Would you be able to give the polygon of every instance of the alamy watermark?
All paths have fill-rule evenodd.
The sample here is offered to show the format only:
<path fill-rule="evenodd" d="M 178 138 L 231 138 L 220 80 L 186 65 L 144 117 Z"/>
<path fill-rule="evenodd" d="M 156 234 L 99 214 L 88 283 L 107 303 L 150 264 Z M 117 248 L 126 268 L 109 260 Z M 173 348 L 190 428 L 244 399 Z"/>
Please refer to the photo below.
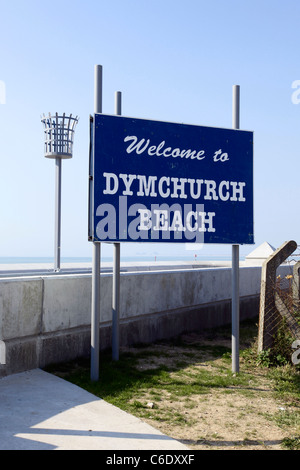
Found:
<path fill-rule="evenodd" d="M 112 240 L 117 239 L 131 241 L 140 241 L 144 240 L 159 241 L 183 241 L 187 243 L 194 242 L 201 245 L 204 241 L 204 232 L 215 232 L 214 222 L 215 212 L 205 212 L 203 204 L 175 204 L 169 205 L 165 203 L 161 204 L 151 204 L 149 208 L 140 203 L 128 204 L 127 196 L 119 196 L 118 201 L 115 205 L 107 203 L 100 204 L 96 210 L 97 223 L 96 228 L 96 234 L 99 241 Z"/>
<path fill-rule="evenodd" d="M 6 86 L 4 81 L 2 80 L 0 80 L 0 105 L 2 104 L 6 104 Z"/>
<path fill-rule="evenodd" d="M 292 93 L 291 98 L 292 103 L 297 105 L 298 104 L 300 103 L 300 80 L 294 80 L 292 83 L 291 88 L 296 90 Z"/>
<path fill-rule="evenodd" d="M 295 340 L 292 344 L 292 348 L 296 350 L 295 351 L 292 355 L 292 363 L 296 365 L 300 364 L 300 340 Z"/>
<path fill-rule="evenodd" d="M 4 342 L 5 341 L 0 340 L 0 365 L 5 365 L 6 363 L 6 346 Z"/>
<path fill-rule="evenodd" d="M 291 99 L 292 103 L 296 105 L 300 103 L 300 80 L 294 80 L 291 85 L 291 88 L 296 90 L 292 92 Z M 300 340 L 295 340 L 292 344 L 292 349 L 295 349 L 295 351 L 292 355 L 291 360 L 292 358 L 292 363 L 296 365 L 300 364 Z"/>

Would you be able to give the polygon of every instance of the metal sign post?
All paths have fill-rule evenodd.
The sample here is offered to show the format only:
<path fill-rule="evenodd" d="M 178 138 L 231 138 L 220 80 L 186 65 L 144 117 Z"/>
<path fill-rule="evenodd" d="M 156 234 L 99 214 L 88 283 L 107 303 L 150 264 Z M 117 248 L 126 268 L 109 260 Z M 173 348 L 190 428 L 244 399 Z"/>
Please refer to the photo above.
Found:
<path fill-rule="evenodd" d="M 116 361 L 119 360 L 119 320 L 120 298 L 120 243 L 114 243 L 114 250 L 113 273 L 113 281 L 112 304 L 112 359 Z M 121 92 L 115 92 L 115 115 L 121 115 Z"/>
<path fill-rule="evenodd" d="M 235 243 L 232 247 L 232 373 L 239 373 L 239 305 L 239 245 Z M 235 129 L 239 129 L 240 125 L 240 88 L 237 84 L 233 88 L 233 98 L 232 121 L 232 127 Z"/>
<path fill-rule="evenodd" d="M 92 297 L 91 320 L 91 371 L 90 376 L 92 381 L 97 381 L 99 378 L 99 345 L 100 341 L 99 337 L 100 315 L 100 282 L 101 260 L 101 244 L 98 242 L 93 242 L 92 283 Z M 102 113 L 102 65 L 96 65 L 94 73 L 94 109 L 95 113 Z"/>

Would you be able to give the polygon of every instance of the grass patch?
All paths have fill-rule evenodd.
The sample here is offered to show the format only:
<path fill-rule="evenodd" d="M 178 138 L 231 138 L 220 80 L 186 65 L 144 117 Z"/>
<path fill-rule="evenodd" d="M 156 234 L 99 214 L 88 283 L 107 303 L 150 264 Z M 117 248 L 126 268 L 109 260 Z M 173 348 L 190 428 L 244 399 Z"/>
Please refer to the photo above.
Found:
<path fill-rule="evenodd" d="M 282 443 L 283 447 L 289 450 L 300 450 L 300 437 L 293 437 L 291 438 L 284 438 Z"/>

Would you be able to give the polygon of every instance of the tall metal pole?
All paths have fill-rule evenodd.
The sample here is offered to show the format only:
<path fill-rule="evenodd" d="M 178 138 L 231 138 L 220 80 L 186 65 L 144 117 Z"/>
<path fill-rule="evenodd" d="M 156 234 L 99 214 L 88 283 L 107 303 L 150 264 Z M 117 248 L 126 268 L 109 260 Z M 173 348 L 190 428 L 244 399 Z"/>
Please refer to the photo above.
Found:
<path fill-rule="evenodd" d="M 93 244 L 92 282 L 92 296 L 91 319 L 91 372 L 90 376 L 92 381 L 96 381 L 99 380 L 99 358 L 100 342 L 99 338 L 100 316 L 100 281 L 101 259 L 101 246 L 99 242 Z M 102 113 L 102 65 L 96 65 L 94 71 L 94 113 Z"/>
<path fill-rule="evenodd" d="M 113 271 L 113 278 L 112 301 L 112 359 L 116 361 L 119 360 L 119 321 L 120 299 L 120 243 L 114 243 Z M 115 92 L 115 115 L 121 115 L 121 92 Z"/>
<path fill-rule="evenodd" d="M 61 240 L 61 177 L 62 163 L 61 158 L 55 158 L 55 171 L 56 175 L 55 184 L 55 230 L 54 253 L 54 270 L 58 272 L 60 269 Z"/>
<path fill-rule="evenodd" d="M 239 245 L 232 245 L 232 373 L 239 373 L 239 319 L 240 315 L 239 308 L 240 308 L 239 301 Z M 239 85 L 234 85 L 233 88 L 232 119 L 232 126 L 235 130 L 240 128 L 240 89 Z"/>

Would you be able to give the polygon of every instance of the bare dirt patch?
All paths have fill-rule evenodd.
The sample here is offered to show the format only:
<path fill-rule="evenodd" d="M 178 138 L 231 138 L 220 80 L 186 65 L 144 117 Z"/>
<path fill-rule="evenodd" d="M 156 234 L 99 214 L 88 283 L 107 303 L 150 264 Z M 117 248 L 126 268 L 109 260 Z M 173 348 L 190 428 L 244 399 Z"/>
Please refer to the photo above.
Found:
<path fill-rule="evenodd" d="M 192 425 L 177 425 L 160 422 L 147 418 L 146 421 L 166 434 L 185 443 L 189 448 L 196 450 L 216 449 L 272 450 L 282 450 L 281 444 L 286 435 L 284 431 L 270 421 L 271 415 L 278 412 L 278 405 L 269 397 L 248 399 L 235 393 L 228 396 L 221 392 L 213 392 L 208 396 L 196 396 L 192 398 L 193 406 L 190 410 L 181 402 L 171 402 L 165 398 L 156 405 L 159 409 L 163 408 L 182 413 L 186 416 L 186 423 L 192 423 Z"/>
<path fill-rule="evenodd" d="M 299 434 L 299 429 L 289 427 L 288 431 L 283 427 L 279 427 L 274 417 L 283 413 L 299 413 L 299 408 L 286 405 L 274 397 L 274 391 L 272 385 L 264 372 L 259 369 L 249 372 L 243 366 L 243 360 L 241 360 L 241 369 L 244 377 L 243 383 L 220 386 L 206 386 L 202 393 L 192 394 L 186 397 L 182 396 L 176 396 L 176 390 L 166 391 L 162 383 L 160 390 L 145 391 L 140 396 L 134 397 L 147 411 L 142 410 L 139 417 L 164 433 L 184 443 L 192 450 L 283 450 L 282 441 L 292 433 Z M 208 349 L 200 351 L 192 346 L 200 343 L 202 347 L 209 346 L 213 349 L 216 345 L 230 348 L 230 341 L 220 338 L 215 342 L 193 334 L 182 337 L 185 343 L 189 344 L 189 348 L 165 344 L 155 345 L 147 348 L 148 356 L 138 360 L 136 367 L 142 371 L 165 366 L 175 370 L 169 374 L 173 380 L 177 378 L 187 384 L 192 383 L 197 379 L 201 380 L 201 373 L 204 371 L 218 379 L 228 376 L 228 360 L 225 368 L 223 358 L 214 358 Z M 181 368 L 175 367 L 179 360 L 183 363 Z M 128 348 L 128 352 L 138 351 L 134 348 Z"/>

